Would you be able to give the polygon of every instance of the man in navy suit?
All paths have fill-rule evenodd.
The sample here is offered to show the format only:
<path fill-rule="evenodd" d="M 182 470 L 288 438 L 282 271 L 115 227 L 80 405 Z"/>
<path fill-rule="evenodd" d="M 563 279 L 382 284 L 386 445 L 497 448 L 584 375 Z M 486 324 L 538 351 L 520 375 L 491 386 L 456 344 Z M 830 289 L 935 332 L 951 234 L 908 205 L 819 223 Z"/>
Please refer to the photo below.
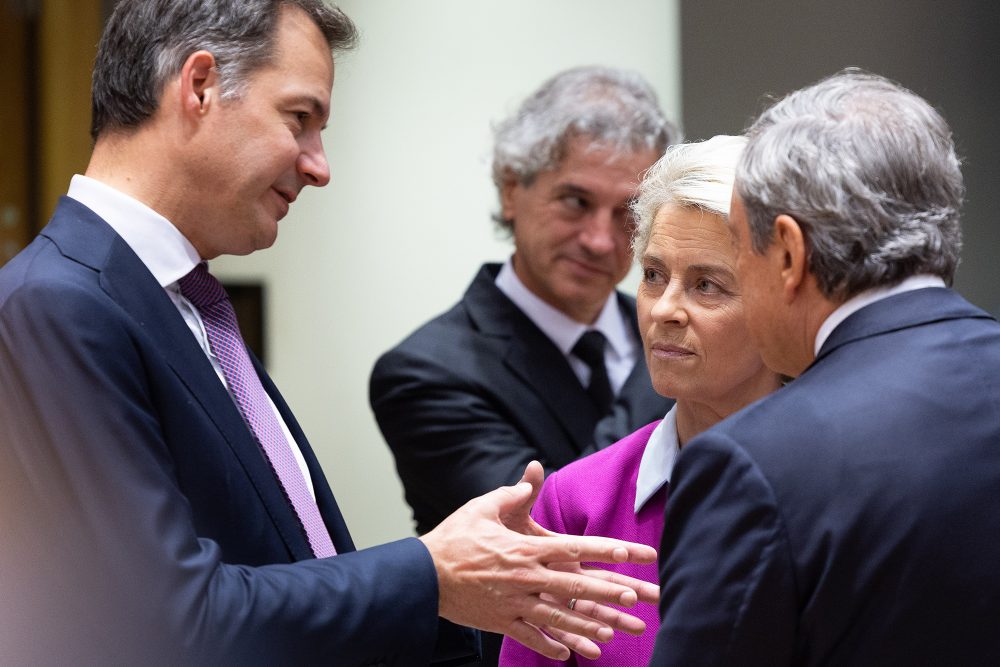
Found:
<path fill-rule="evenodd" d="M 334 66 L 331 51 L 351 46 L 356 33 L 348 17 L 318 0 L 121 0 L 107 24 L 96 59 L 93 88 L 93 154 L 85 176 L 75 176 L 50 225 L 0 273 L 0 664 L 428 664 L 443 619 L 516 636 L 552 656 L 567 656 L 567 646 L 592 655 L 614 628 L 638 630 L 632 621 L 601 605 L 587 613 L 566 609 L 570 596 L 608 603 L 655 597 L 655 590 L 580 568 L 579 561 L 652 560 L 652 549 L 607 540 L 546 535 L 526 517 L 542 473 L 538 463 L 528 467 L 523 483 L 475 499 L 429 534 L 357 552 L 313 452 L 287 405 L 226 318 L 224 291 L 204 300 L 217 286 L 202 264 L 221 254 L 245 254 L 270 246 L 291 203 L 305 185 L 324 186 L 330 178 L 320 134 L 328 118 Z M 437 657 L 460 658 L 447 652 L 443 636 Z"/>
<path fill-rule="evenodd" d="M 769 366 L 796 379 L 690 442 L 678 459 L 661 549 L 661 623 L 652 665 L 834 665 L 999 664 L 1000 558 L 1000 326 L 949 288 L 959 257 L 962 178 L 948 124 L 925 100 L 883 77 L 849 70 L 793 93 L 765 112 L 748 131 L 750 140 L 738 170 L 731 217 L 738 246 L 738 272 L 752 334 Z"/>

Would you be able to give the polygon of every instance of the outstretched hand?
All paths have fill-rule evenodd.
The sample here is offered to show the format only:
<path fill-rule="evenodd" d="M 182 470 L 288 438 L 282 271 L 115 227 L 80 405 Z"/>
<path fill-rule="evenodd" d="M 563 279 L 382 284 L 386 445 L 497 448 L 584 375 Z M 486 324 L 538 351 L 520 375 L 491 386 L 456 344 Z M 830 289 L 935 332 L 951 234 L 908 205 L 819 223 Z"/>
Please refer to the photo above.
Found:
<path fill-rule="evenodd" d="M 644 627 L 642 621 L 606 605 L 632 606 L 639 600 L 656 603 L 658 596 L 658 586 L 603 570 L 581 567 L 580 562 L 626 562 L 647 563 L 655 561 L 656 551 L 650 547 L 607 538 L 558 535 L 542 528 L 528 514 L 542 484 L 542 466 L 532 461 L 518 485 L 501 488 L 470 501 L 422 538 L 432 556 L 437 570 L 440 595 L 439 614 L 453 622 L 507 635 L 549 658 L 565 660 L 572 648 L 586 657 L 595 658 L 601 653 L 594 642 L 609 642 L 615 629 L 639 634 Z M 572 611 L 565 603 L 572 598 L 581 601 Z"/>

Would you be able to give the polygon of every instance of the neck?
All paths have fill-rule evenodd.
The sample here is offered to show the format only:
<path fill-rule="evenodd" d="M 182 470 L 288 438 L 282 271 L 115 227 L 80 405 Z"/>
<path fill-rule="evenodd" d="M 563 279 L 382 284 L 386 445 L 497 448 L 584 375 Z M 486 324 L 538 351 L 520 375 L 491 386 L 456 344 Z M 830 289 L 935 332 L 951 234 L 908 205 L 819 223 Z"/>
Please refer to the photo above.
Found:
<path fill-rule="evenodd" d="M 753 402 L 777 390 L 781 385 L 781 379 L 779 375 L 771 371 L 761 364 L 759 370 L 739 385 L 728 389 L 719 400 L 704 401 L 678 398 L 676 402 L 676 420 L 679 444 L 683 447 L 689 440 L 734 413 Z"/>
<path fill-rule="evenodd" d="M 707 404 L 679 399 L 676 403 L 676 409 L 675 413 L 679 445 L 683 447 L 690 439 L 719 422 L 728 415 Z"/>
<path fill-rule="evenodd" d="M 797 332 L 785 356 L 787 362 L 783 368 L 775 369 L 791 377 L 798 377 L 815 359 L 815 345 L 817 334 L 824 321 L 842 304 L 844 300 L 833 300 L 823 295 L 810 273 L 802 298 L 797 304 L 800 315 L 796 318 L 798 326 L 793 325 L 788 328 Z"/>
<path fill-rule="evenodd" d="M 159 137 L 170 135 L 161 131 L 154 131 L 151 126 L 157 119 L 150 119 L 137 129 L 102 134 L 95 144 L 85 175 L 100 181 L 148 206 L 168 220 L 190 241 L 194 238 L 189 222 L 198 218 L 192 214 L 188 183 L 184 181 L 185 174 L 175 166 L 185 162 L 177 145 L 165 144 Z"/>
<path fill-rule="evenodd" d="M 162 187 L 156 188 L 152 184 L 161 183 L 160 165 L 170 162 L 169 154 L 165 154 L 159 146 L 151 145 L 143 128 L 125 132 L 117 132 L 101 135 L 96 142 L 85 174 L 130 196 L 170 219 L 171 207 L 166 200 Z M 160 160 L 149 160 L 150 155 L 161 156 Z"/>

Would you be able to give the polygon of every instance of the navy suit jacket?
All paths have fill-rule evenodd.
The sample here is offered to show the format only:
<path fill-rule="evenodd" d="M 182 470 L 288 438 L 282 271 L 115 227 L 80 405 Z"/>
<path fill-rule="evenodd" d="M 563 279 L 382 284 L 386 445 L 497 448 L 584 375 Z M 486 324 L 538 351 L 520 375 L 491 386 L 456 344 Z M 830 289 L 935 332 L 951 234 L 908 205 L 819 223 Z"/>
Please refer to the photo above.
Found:
<path fill-rule="evenodd" d="M 499 264 L 484 264 L 459 303 L 444 314 L 431 320 L 378 360 L 371 375 L 370 400 L 381 431 L 392 451 L 419 533 L 425 533 L 468 500 L 503 485 L 516 483 L 528 462 L 537 458 L 549 473 L 582 456 L 609 445 L 647 423 L 664 416 L 672 402 L 654 393 L 642 353 L 617 398 L 611 416 L 601 417 L 559 348 L 495 285 Z M 619 293 L 617 303 L 638 339 L 635 299 Z"/>
<path fill-rule="evenodd" d="M 74 200 L 63 198 L 50 224 L 31 245 L 0 270 L 0 430 L 3 553 L 0 559 L 0 663 L 29 659 L 163 662 L 235 662 L 301 664 L 428 664 L 435 643 L 438 601 L 435 569 L 426 548 L 413 537 L 358 553 L 310 445 L 272 382 L 258 363 L 257 372 L 305 457 L 323 517 L 339 556 L 314 560 L 301 526 L 253 436 L 172 302 L 130 248 L 102 219 Z"/>
<path fill-rule="evenodd" d="M 896 295 L 862 308 L 836 327 L 809 368 L 787 386 L 692 439 L 678 458 L 661 547 L 661 623 L 652 665 L 997 665 L 1000 657 L 1000 324 L 948 289 L 928 288 Z"/>

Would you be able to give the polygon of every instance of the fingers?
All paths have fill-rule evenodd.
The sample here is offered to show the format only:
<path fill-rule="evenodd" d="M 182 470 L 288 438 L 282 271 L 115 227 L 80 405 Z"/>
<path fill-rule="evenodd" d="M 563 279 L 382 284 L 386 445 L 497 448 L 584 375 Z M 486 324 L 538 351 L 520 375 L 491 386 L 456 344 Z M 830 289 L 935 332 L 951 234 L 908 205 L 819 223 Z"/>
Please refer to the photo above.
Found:
<path fill-rule="evenodd" d="M 566 572 L 549 568 L 541 568 L 533 572 L 523 572 L 521 578 L 516 584 L 523 592 L 534 591 L 546 593 L 555 598 L 566 600 L 573 598 L 595 601 L 601 603 L 609 603 L 627 607 L 633 606 L 638 600 L 637 594 L 632 588 L 610 581 L 606 581 L 600 577 L 590 576 L 587 571 Z"/>
<path fill-rule="evenodd" d="M 564 604 L 536 598 L 534 602 L 524 612 L 521 617 L 525 621 L 536 627 L 559 630 L 569 634 L 576 635 L 592 642 L 609 642 L 613 637 L 613 629 L 606 624 L 598 621 L 591 617 L 570 609 Z"/>
<path fill-rule="evenodd" d="M 638 636 L 645 632 L 646 624 L 640 619 L 623 612 L 617 609 L 586 600 L 576 600 L 573 610 L 609 626 L 615 630 Z M 565 642 L 561 638 L 557 637 L 572 650 L 579 651 Z"/>
<path fill-rule="evenodd" d="M 580 636 L 565 632 L 557 628 L 545 627 L 545 632 L 549 634 L 556 640 L 572 651 L 590 660 L 596 660 L 601 656 L 601 651 L 598 645 L 590 640 Z"/>
<path fill-rule="evenodd" d="M 518 619 L 509 628 L 505 634 L 531 649 L 551 659 L 564 661 L 569 658 L 570 652 L 567 646 L 546 635 L 536 628 Z M 574 640 L 575 645 L 581 643 Z"/>
<path fill-rule="evenodd" d="M 546 539 L 536 542 L 542 560 L 547 563 L 570 562 L 595 562 L 614 563 L 627 562 L 644 564 L 656 562 L 657 552 L 650 546 L 609 538 L 593 536 L 568 536 L 551 533 Z"/>
<path fill-rule="evenodd" d="M 594 567 L 580 567 L 575 564 L 550 564 L 549 569 L 557 569 L 569 572 L 580 571 L 592 577 L 628 587 L 636 591 L 639 602 L 658 604 L 660 590 L 659 586 L 650 582 L 618 573 Z"/>

